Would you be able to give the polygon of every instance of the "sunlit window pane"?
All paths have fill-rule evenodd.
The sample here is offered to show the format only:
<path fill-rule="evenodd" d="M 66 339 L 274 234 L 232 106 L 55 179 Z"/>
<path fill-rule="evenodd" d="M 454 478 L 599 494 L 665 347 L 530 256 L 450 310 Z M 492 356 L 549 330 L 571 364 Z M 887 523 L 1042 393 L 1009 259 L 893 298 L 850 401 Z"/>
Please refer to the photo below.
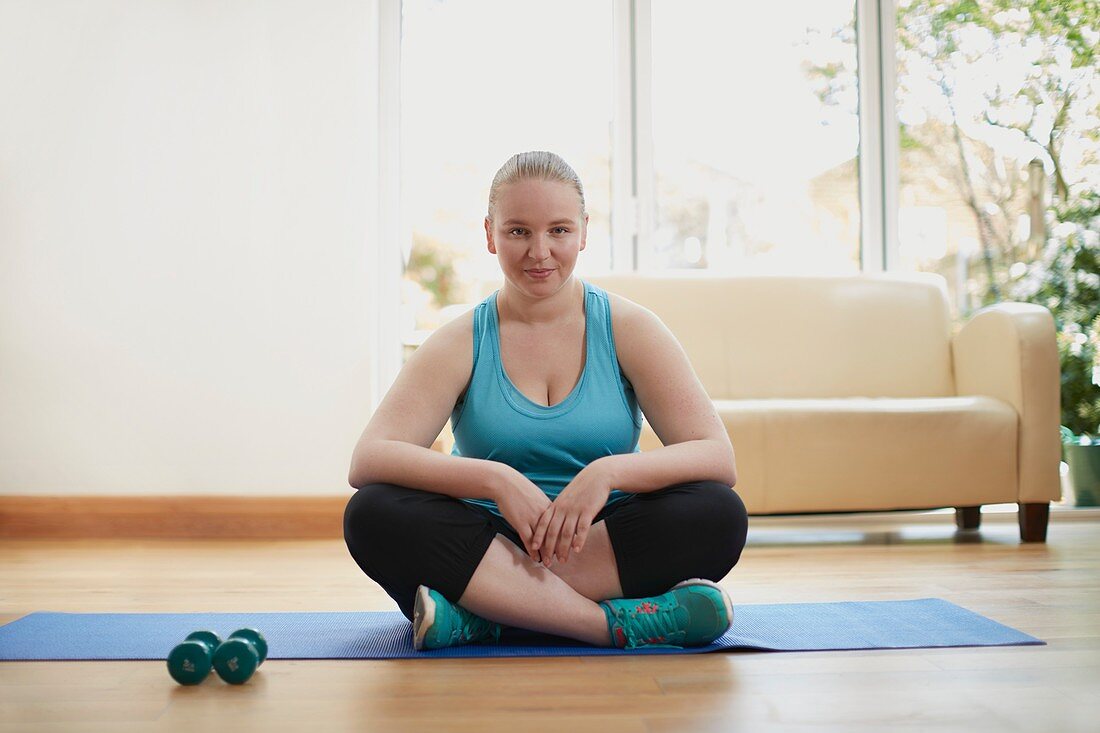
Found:
<path fill-rule="evenodd" d="M 655 228 L 639 253 L 639 269 L 703 268 L 724 273 L 826 271 L 847 272 L 859 270 L 858 100 L 853 0 L 806 0 L 795 2 L 743 4 L 719 0 L 685 2 L 654 0 L 652 7 L 652 112 L 656 207 Z"/>
<path fill-rule="evenodd" d="M 578 260 L 577 274 L 607 270 L 610 259 L 610 125 L 613 105 L 611 3 L 588 0 L 504 0 L 471 2 L 404 0 L 402 21 L 401 88 L 402 195 L 413 233 L 404 286 L 402 329 L 409 341 L 414 330 L 432 330 L 481 296 L 481 282 L 501 279 L 495 256 L 487 252 L 483 225 L 489 186 L 497 169 L 514 153 L 530 150 L 549 150 L 559 154 L 576 169 L 584 185 L 590 218 L 587 247 Z"/>
<path fill-rule="evenodd" d="M 1048 234 L 1046 227 L 1051 202 L 1071 205 L 1100 188 L 1100 141 L 1097 137 L 1100 86 L 1093 54 L 1100 37 L 1095 26 L 1096 10 L 1086 15 L 1080 3 L 1056 2 L 1007 8 L 989 2 L 956 7 L 929 0 L 899 0 L 897 51 L 897 111 L 901 128 L 899 226 L 901 264 L 905 269 L 936 272 L 946 276 L 956 315 L 963 317 L 978 307 L 995 301 L 1013 299 L 1012 284 L 1042 254 Z"/>

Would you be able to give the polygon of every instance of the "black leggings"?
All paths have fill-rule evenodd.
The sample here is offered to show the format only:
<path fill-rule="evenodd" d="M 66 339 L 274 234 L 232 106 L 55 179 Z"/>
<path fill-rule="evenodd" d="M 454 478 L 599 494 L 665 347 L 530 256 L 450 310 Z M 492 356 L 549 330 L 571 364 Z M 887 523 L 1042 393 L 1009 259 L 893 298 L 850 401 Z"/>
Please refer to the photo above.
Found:
<path fill-rule="evenodd" d="M 415 592 L 420 583 L 431 587 L 456 604 L 494 538 L 499 532 L 527 553 L 520 535 L 503 519 L 481 507 L 441 494 L 377 482 L 358 489 L 348 502 L 344 518 L 345 541 L 355 562 L 392 597 L 411 621 Z M 747 516 L 742 499 L 727 485 L 709 480 L 672 485 L 657 491 L 632 494 L 610 506 L 604 506 L 592 522 L 605 521 L 625 598 L 640 598 L 663 593 L 682 580 L 696 577 L 720 581 L 738 561 L 747 537 Z"/>

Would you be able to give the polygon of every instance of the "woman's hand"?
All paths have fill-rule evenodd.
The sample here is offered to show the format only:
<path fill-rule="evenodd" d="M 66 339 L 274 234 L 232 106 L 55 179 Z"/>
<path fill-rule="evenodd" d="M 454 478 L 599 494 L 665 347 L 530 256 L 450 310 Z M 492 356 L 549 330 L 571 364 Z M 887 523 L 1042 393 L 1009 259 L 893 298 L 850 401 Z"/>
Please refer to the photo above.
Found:
<path fill-rule="evenodd" d="M 522 473 L 505 464 L 500 463 L 501 468 L 493 497 L 502 516 L 516 531 L 523 541 L 528 554 L 535 563 L 539 562 L 539 556 L 532 544 L 533 535 L 540 518 L 551 503 L 545 493 Z"/>
<path fill-rule="evenodd" d="M 584 545 L 592 521 L 606 503 L 611 490 L 611 478 L 608 472 L 602 469 L 597 460 L 580 471 L 569 484 L 544 511 L 538 521 L 531 546 L 541 554 L 544 563 L 548 568 L 555 557 L 562 562 L 567 562 L 571 551 L 579 552 Z"/>

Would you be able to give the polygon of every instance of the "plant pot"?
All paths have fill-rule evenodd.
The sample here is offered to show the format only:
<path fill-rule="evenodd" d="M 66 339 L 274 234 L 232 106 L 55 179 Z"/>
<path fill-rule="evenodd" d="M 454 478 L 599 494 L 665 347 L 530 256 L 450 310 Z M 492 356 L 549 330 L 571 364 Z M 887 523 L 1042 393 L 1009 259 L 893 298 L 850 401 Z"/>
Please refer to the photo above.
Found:
<path fill-rule="evenodd" d="M 1064 444 L 1066 461 L 1069 467 L 1069 476 L 1075 497 L 1075 506 L 1100 506 L 1100 444 L 1086 445 Z"/>

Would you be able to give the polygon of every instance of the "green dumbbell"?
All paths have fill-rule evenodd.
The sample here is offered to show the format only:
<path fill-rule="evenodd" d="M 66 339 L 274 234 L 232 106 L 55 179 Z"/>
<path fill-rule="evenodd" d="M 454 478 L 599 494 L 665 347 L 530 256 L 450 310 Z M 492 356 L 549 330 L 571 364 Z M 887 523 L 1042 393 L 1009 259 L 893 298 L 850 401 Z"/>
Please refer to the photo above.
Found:
<path fill-rule="evenodd" d="M 235 631 L 230 635 L 230 638 L 242 638 L 247 639 L 253 643 L 259 655 L 259 663 L 261 664 L 266 660 L 268 652 L 268 645 L 265 638 L 260 631 L 252 628 L 243 628 Z"/>
<path fill-rule="evenodd" d="M 225 641 L 220 644 L 213 653 L 212 664 L 218 675 L 226 682 L 232 684 L 244 684 L 267 657 L 267 644 L 262 634 L 256 629 L 238 629 Z"/>
<path fill-rule="evenodd" d="M 179 683 L 185 685 L 195 685 L 201 683 L 211 671 L 213 652 L 221 645 L 221 640 L 215 633 L 208 631 L 196 631 L 186 637 L 185 641 L 173 648 L 167 659 L 167 665 L 170 675 Z"/>

